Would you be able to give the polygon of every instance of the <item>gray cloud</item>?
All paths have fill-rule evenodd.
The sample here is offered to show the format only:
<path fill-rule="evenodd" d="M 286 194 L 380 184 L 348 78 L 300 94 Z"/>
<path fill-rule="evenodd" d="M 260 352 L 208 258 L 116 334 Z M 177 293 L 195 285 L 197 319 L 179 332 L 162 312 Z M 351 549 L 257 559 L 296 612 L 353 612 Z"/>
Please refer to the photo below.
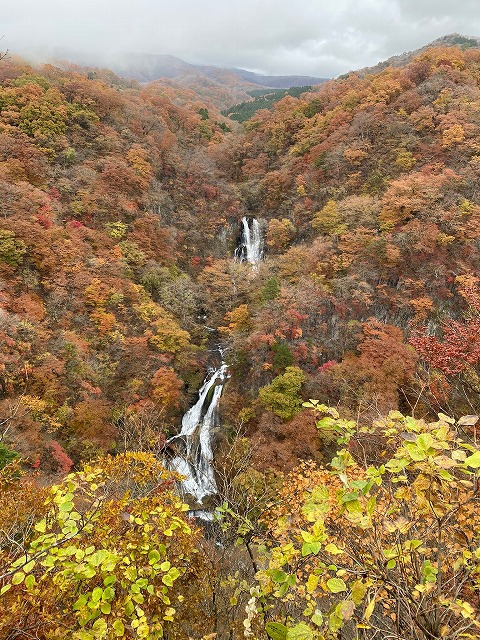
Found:
<path fill-rule="evenodd" d="M 333 0 L 247 0 L 177 0 L 174 5 L 168 0 L 15 0 L 3 14 L 1 47 L 22 53 L 35 50 L 39 58 L 66 49 L 90 54 L 93 59 L 125 52 L 170 53 L 191 62 L 242 67 L 267 73 L 285 74 L 289 73 L 334 76 L 349 70 L 373 64 L 392 55 L 417 48 L 446 33 L 457 32 L 467 35 L 480 35 L 480 16 L 478 0 Z"/>

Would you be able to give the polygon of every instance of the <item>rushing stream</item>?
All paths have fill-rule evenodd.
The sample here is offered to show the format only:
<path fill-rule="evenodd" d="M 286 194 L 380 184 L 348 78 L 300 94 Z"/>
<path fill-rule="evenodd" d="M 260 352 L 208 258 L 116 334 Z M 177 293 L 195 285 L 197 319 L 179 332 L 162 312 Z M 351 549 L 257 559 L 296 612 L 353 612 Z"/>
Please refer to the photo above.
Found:
<path fill-rule="evenodd" d="M 210 369 L 199 391 L 198 401 L 183 415 L 180 432 L 168 440 L 167 444 L 174 454 L 168 463 L 169 468 L 181 474 L 184 478 L 181 483 L 182 492 L 193 497 L 199 506 L 206 497 L 217 493 L 214 471 L 211 463 L 213 458 L 212 439 L 212 431 L 218 424 L 218 407 L 224 383 L 228 377 L 228 370 L 221 348 L 217 348 L 223 358 L 219 367 Z M 243 217 L 242 228 L 238 245 L 235 251 L 235 260 L 249 263 L 256 267 L 263 257 L 263 239 L 258 221 L 254 218 Z M 207 520 L 213 517 L 211 513 L 204 511 L 192 511 L 192 514 Z"/>

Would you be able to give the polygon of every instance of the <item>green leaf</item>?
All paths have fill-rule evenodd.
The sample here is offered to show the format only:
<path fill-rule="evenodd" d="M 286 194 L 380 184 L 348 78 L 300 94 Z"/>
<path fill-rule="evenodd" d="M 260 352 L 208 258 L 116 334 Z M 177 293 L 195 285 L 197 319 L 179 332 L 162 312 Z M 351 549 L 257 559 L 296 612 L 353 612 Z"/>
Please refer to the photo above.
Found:
<path fill-rule="evenodd" d="M 330 614 L 328 618 L 328 623 L 329 629 L 332 633 L 336 634 L 343 625 L 343 616 L 341 610 L 340 605 L 337 606 Z"/>
<path fill-rule="evenodd" d="M 292 628 L 287 630 L 286 640 L 313 640 L 313 632 L 307 624 L 302 622 L 296 625 Z"/>
<path fill-rule="evenodd" d="M 439 472 L 439 476 L 443 479 L 447 481 L 449 481 L 453 480 L 453 476 L 444 469 L 441 469 Z"/>
<path fill-rule="evenodd" d="M 85 578 L 89 579 L 95 576 L 96 575 L 96 571 L 93 567 L 89 566 L 88 566 L 84 569 L 83 574 L 85 577 Z"/>
<path fill-rule="evenodd" d="M 316 609 L 314 614 L 312 615 L 311 619 L 312 623 L 319 627 L 323 624 L 323 616 L 320 610 Z"/>
<path fill-rule="evenodd" d="M 119 637 L 123 637 L 125 632 L 125 629 L 122 621 L 120 620 L 116 620 L 113 624 L 112 626 L 116 636 Z"/>
<path fill-rule="evenodd" d="M 95 587 L 93 590 L 91 598 L 93 602 L 99 602 L 103 594 L 103 589 L 100 587 Z"/>
<path fill-rule="evenodd" d="M 358 493 L 356 492 L 349 492 L 344 495 L 341 500 L 341 503 L 345 503 L 357 501 L 358 499 Z"/>
<path fill-rule="evenodd" d="M 428 433 L 423 433 L 417 437 L 416 443 L 419 449 L 426 454 L 432 449 L 435 441 L 432 436 Z"/>
<path fill-rule="evenodd" d="M 327 586 L 330 592 L 335 593 L 339 593 L 347 590 L 347 587 L 345 583 L 342 579 L 338 578 L 332 578 L 327 581 Z"/>
<path fill-rule="evenodd" d="M 268 622 L 265 627 L 265 629 L 269 637 L 273 640 L 286 640 L 287 636 L 287 627 L 280 623 L 272 622 Z"/>
<path fill-rule="evenodd" d="M 26 573 L 30 573 L 34 567 L 35 565 L 35 560 L 32 560 L 26 564 L 23 568 L 23 571 Z"/>
<path fill-rule="evenodd" d="M 335 423 L 335 419 L 334 421 L 331 417 L 325 417 L 320 420 L 316 422 L 316 425 L 319 430 L 330 430 Z"/>
<path fill-rule="evenodd" d="M 137 627 L 137 628 L 136 632 L 138 637 L 141 638 L 148 638 L 150 631 L 148 625 L 144 622 Z"/>
<path fill-rule="evenodd" d="M 11 582 L 12 585 L 17 585 L 23 582 L 25 575 L 22 570 L 13 575 Z"/>
<path fill-rule="evenodd" d="M 107 552 L 103 550 L 98 550 L 93 553 L 89 559 L 90 564 L 95 567 L 98 566 L 105 560 Z"/>
<path fill-rule="evenodd" d="M 180 575 L 180 571 L 175 567 L 172 567 L 169 572 L 170 577 L 171 575 L 172 580 L 176 580 Z"/>
<path fill-rule="evenodd" d="M 326 545 L 324 550 L 329 553 L 336 555 L 342 554 L 345 552 L 341 549 L 339 548 L 335 545 L 336 544 L 330 543 Z"/>
<path fill-rule="evenodd" d="M 83 594 L 81 595 L 80 595 L 76 601 L 73 606 L 73 610 L 79 610 L 83 608 L 86 604 L 88 599 L 87 595 Z"/>
<path fill-rule="evenodd" d="M 102 596 L 102 600 L 105 601 L 109 602 L 114 599 L 115 594 L 115 590 L 111 587 L 106 587 L 103 591 Z"/>
<path fill-rule="evenodd" d="M 274 569 L 276 570 L 273 570 L 271 576 L 273 581 L 277 583 L 282 583 L 286 581 L 287 575 L 286 573 L 278 569 Z"/>
<path fill-rule="evenodd" d="M 73 638 L 76 640 L 95 640 L 96 636 L 93 634 L 89 632 L 85 631 L 79 631 L 74 634 Z"/>
<path fill-rule="evenodd" d="M 465 461 L 465 465 L 467 466 L 475 469 L 480 468 L 480 451 L 477 451 L 472 455 L 466 458 Z"/>
<path fill-rule="evenodd" d="M 364 597 L 367 590 L 367 586 L 360 580 L 356 580 L 351 586 L 351 592 L 353 601 L 356 605 L 360 604 Z"/>
<path fill-rule="evenodd" d="M 36 579 L 34 575 L 32 573 L 25 578 L 25 586 L 29 589 L 36 583 Z"/>
<path fill-rule="evenodd" d="M 108 629 L 107 627 L 107 623 L 104 619 L 100 618 L 95 621 L 95 622 L 92 627 L 92 630 L 96 632 L 95 638 L 101 638 L 105 637 L 106 634 Z"/>
<path fill-rule="evenodd" d="M 414 551 L 415 550 L 422 546 L 423 542 L 423 541 L 415 539 L 411 539 L 413 540 L 406 540 L 405 543 L 405 549 Z"/>
<path fill-rule="evenodd" d="M 102 602 L 100 606 L 100 609 L 103 614 L 107 615 L 111 613 L 111 606 L 109 602 Z"/>
<path fill-rule="evenodd" d="M 38 522 L 34 525 L 35 530 L 41 533 L 45 533 L 46 529 L 46 521 L 47 520 L 43 519 Z"/>
<path fill-rule="evenodd" d="M 314 542 L 316 541 L 314 536 L 310 533 L 302 530 L 300 533 L 304 541 L 308 543 Z"/>
<path fill-rule="evenodd" d="M 302 546 L 302 556 L 304 557 L 311 554 L 317 555 L 320 550 L 321 546 L 321 542 L 314 542 L 312 543 L 304 543 Z"/>
<path fill-rule="evenodd" d="M 59 506 L 59 510 L 61 513 L 65 513 L 71 511 L 73 508 L 73 502 L 69 501 L 65 502 L 62 502 Z"/>
<path fill-rule="evenodd" d="M 415 444 L 411 443 L 407 443 L 406 448 L 412 459 L 412 460 L 417 461 L 422 461 L 424 460 L 426 456 L 424 452 L 420 450 L 420 448 Z"/>
<path fill-rule="evenodd" d="M 305 502 L 304 506 L 302 508 L 302 512 L 307 518 L 308 522 L 315 522 L 320 519 L 323 515 L 329 511 L 329 505 L 328 501 L 329 495 L 327 487 L 323 485 L 317 485 L 312 491 Z"/>
<path fill-rule="evenodd" d="M 148 556 L 149 564 L 152 565 L 156 564 L 160 558 L 161 557 L 158 551 L 157 550 L 153 550 L 149 552 Z"/>

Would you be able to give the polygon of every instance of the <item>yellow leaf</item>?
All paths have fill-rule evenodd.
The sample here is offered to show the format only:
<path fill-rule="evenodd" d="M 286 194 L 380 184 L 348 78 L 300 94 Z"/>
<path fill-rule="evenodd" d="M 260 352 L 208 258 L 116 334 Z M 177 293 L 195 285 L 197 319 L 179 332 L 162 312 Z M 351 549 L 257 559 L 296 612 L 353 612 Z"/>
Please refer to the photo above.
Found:
<path fill-rule="evenodd" d="M 364 618 L 368 621 L 370 618 L 374 610 L 375 605 L 375 601 L 376 600 L 372 599 L 367 606 L 364 613 Z"/>
<path fill-rule="evenodd" d="M 319 578 L 319 576 L 312 574 L 310 574 L 310 575 L 307 582 L 307 592 L 310 594 L 314 592 L 318 584 Z"/>

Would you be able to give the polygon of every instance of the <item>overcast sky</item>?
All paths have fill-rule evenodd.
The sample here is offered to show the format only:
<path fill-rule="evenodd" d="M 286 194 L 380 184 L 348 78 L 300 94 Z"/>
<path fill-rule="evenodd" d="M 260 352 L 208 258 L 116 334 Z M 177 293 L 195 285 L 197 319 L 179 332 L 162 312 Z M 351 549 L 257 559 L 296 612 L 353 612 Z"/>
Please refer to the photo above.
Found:
<path fill-rule="evenodd" d="M 2 6 L 0 33 L 4 35 L 0 48 L 20 53 L 33 48 L 49 54 L 62 48 L 105 55 L 123 52 L 167 53 L 180 57 L 189 62 L 241 67 L 269 74 L 305 74 L 322 77 L 331 77 L 352 69 L 374 64 L 392 55 L 417 48 L 441 36 L 452 32 L 480 36 L 480 0 L 41 0 L 0 0 Z"/>

